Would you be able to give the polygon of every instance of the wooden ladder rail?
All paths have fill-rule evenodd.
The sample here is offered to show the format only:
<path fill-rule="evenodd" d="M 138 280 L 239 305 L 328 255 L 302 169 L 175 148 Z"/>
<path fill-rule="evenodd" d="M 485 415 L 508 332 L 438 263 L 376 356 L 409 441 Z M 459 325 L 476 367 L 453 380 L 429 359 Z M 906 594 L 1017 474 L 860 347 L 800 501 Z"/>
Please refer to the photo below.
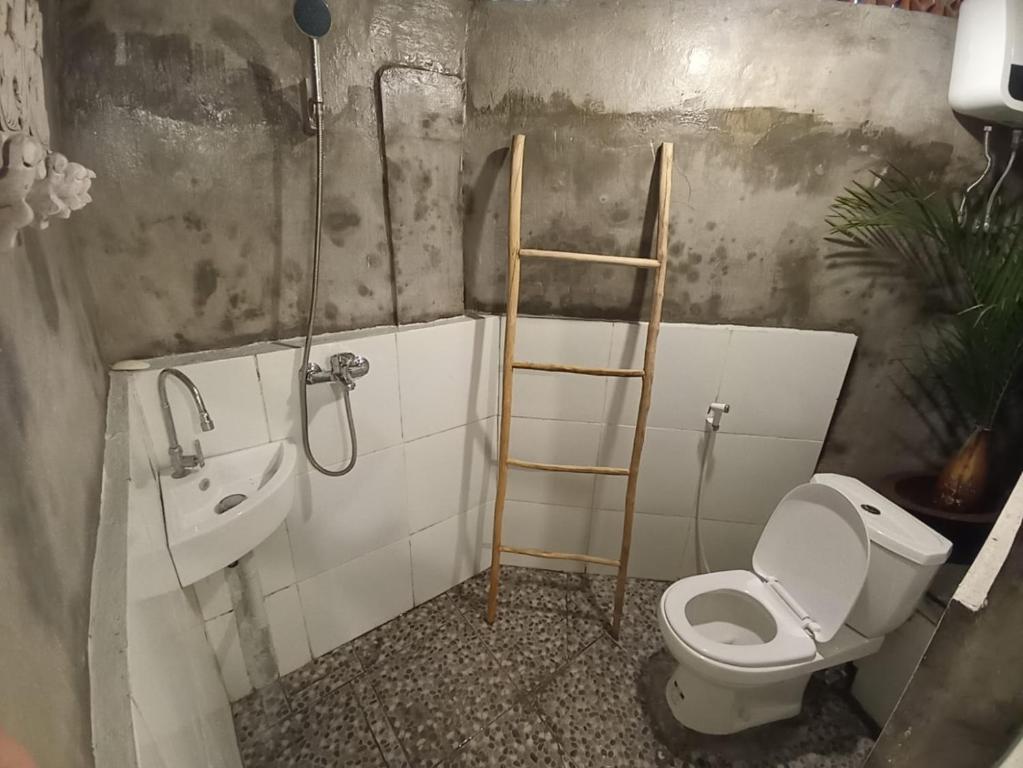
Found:
<path fill-rule="evenodd" d="M 501 554 L 506 553 L 603 565 L 618 568 L 611 630 L 616 638 L 620 632 L 634 521 L 639 472 L 651 399 L 657 345 L 662 313 L 667 261 L 673 144 L 662 143 L 658 173 L 659 190 L 654 259 L 521 248 L 522 175 L 525 136 L 516 134 L 513 139 L 509 182 L 508 259 L 507 303 L 502 376 L 502 393 L 497 483 L 486 621 L 493 623 L 496 619 Z M 587 262 L 656 270 L 642 369 L 601 368 L 518 361 L 514 359 L 520 289 L 521 261 L 523 257 Z M 629 468 L 550 464 L 509 458 L 513 379 L 514 371 L 522 369 L 586 375 L 641 378 L 642 387 Z M 628 476 L 620 555 L 617 560 L 589 555 L 555 552 L 501 545 L 509 466 L 532 470 Z"/>

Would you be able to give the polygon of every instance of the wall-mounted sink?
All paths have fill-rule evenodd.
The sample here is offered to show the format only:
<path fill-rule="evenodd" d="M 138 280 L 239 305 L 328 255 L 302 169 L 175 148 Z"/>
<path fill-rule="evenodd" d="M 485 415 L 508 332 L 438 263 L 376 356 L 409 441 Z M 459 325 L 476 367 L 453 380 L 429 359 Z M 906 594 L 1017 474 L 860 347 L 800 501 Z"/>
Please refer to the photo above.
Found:
<path fill-rule="evenodd" d="M 251 551 L 274 532 L 285 519 L 293 504 L 295 496 L 295 470 L 297 451 L 293 442 L 282 441 L 234 452 L 207 459 L 204 467 L 195 469 L 182 478 L 173 478 L 169 469 L 161 471 L 160 480 L 169 548 L 182 586 L 187 586 L 225 567 Z"/>

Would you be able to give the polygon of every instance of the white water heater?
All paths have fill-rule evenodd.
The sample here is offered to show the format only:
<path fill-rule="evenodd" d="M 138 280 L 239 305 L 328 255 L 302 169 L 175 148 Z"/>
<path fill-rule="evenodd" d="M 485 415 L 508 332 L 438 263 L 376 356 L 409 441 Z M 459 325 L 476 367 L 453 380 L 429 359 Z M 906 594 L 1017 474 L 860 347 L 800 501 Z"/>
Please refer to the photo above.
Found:
<path fill-rule="evenodd" d="M 986 121 L 1023 127 L 1023 0 L 964 0 L 960 6 L 949 92 L 949 103 L 954 110 Z"/>

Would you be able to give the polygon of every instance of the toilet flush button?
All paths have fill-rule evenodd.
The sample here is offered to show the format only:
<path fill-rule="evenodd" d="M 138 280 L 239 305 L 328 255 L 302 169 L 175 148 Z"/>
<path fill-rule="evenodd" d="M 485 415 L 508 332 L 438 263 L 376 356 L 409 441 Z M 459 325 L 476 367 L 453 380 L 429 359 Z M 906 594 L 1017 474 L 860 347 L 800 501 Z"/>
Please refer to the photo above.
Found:
<path fill-rule="evenodd" d="M 873 515 L 880 515 L 881 511 L 876 507 L 872 505 L 868 504 L 861 504 L 860 507 L 863 511 Z"/>

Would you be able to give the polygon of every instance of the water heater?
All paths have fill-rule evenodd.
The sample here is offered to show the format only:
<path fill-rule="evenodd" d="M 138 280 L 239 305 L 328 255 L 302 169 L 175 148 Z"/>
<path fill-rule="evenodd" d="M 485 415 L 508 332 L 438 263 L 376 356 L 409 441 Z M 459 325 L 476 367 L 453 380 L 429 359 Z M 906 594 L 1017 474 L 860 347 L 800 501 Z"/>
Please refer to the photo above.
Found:
<path fill-rule="evenodd" d="M 1023 0 L 964 0 L 960 7 L 949 91 L 949 103 L 954 110 L 986 121 L 1023 127 Z"/>

